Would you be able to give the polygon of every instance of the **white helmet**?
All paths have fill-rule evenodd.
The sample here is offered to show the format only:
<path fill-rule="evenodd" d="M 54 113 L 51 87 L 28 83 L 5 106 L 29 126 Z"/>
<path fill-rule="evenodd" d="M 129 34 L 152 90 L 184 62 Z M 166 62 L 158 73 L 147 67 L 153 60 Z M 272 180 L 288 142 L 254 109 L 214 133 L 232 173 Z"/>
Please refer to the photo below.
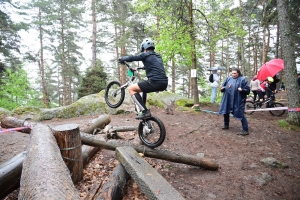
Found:
<path fill-rule="evenodd" d="M 155 49 L 155 47 L 154 42 L 150 39 L 146 38 L 148 39 L 144 39 L 140 47 L 140 51 L 142 52 L 146 49 L 147 51 L 148 48 L 152 48 Z"/>

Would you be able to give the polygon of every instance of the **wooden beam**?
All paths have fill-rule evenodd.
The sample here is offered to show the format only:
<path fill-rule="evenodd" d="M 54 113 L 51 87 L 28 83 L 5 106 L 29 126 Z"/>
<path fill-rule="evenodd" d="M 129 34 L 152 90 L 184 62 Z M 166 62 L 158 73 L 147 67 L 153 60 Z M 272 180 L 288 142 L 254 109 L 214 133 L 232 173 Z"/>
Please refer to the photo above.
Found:
<path fill-rule="evenodd" d="M 166 180 L 146 161 L 141 157 L 135 149 L 129 146 L 125 146 L 121 147 L 116 147 L 116 156 L 119 161 L 134 180 L 139 186 L 141 190 L 149 199 L 170 200 L 182 200 L 184 199 L 179 192 L 172 187 L 167 180 Z"/>

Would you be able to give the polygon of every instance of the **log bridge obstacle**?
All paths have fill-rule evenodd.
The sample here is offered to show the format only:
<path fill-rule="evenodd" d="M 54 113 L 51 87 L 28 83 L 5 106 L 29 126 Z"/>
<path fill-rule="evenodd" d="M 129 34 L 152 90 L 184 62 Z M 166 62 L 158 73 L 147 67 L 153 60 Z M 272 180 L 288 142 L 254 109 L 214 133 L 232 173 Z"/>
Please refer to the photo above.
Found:
<path fill-rule="evenodd" d="M 124 141 L 114 139 L 108 140 L 106 139 L 118 131 L 134 130 L 134 127 L 112 128 L 106 131 L 106 138 L 99 135 L 93 135 L 96 128 L 102 130 L 110 123 L 110 119 L 109 115 L 102 115 L 80 131 L 78 124 L 70 124 L 52 127 L 38 123 L 22 120 L 12 117 L 6 117 L 1 120 L 1 126 L 5 128 L 12 128 L 25 126 L 33 129 L 22 132 L 30 133 L 30 143 L 26 152 L 23 152 L 10 160 L 0 165 L 0 200 L 15 189 L 20 185 L 19 199 L 80 199 L 78 192 L 73 184 L 81 180 L 83 176 L 83 168 L 101 148 L 115 151 L 119 163 L 104 186 L 99 185 L 93 190 L 93 194 L 88 194 L 88 199 L 121 199 L 123 189 L 130 174 L 142 191 L 149 199 L 184 199 L 165 179 L 142 158 L 138 153 L 142 153 L 147 157 L 156 158 L 200 167 L 211 170 L 218 170 L 219 165 L 212 160 L 191 155 L 171 151 L 163 149 L 154 149 Z"/>

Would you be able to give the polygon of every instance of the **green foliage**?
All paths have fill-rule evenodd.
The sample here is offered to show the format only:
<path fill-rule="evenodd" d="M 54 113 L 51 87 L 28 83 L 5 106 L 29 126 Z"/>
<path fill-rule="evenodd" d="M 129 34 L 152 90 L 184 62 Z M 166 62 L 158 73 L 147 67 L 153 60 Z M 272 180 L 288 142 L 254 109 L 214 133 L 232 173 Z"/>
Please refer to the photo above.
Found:
<path fill-rule="evenodd" d="M 26 71 L 22 69 L 18 69 L 17 71 L 13 72 L 9 69 L 4 72 L 2 78 L 1 76 L 0 95 L 0 107 L 10 110 L 11 110 L 22 105 L 32 105 L 39 106 L 41 103 L 40 99 L 38 99 L 38 93 L 32 89 L 31 90 L 30 84 L 28 80 Z"/>
<path fill-rule="evenodd" d="M 278 125 L 283 128 L 287 130 L 294 130 L 299 132 L 300 130 L 300 126 L 293 125 L 289 124 L 286 120 L 278 120 Z"/>
<path fill-rule="evenodd" d="M 194 105 L 194 101 L 191 99 L 181 99 L 177 101 L 176 102 L 177 107 L 178 106 L 185 107 L 192 107 Z"/>
<path fill-rule="evenodd" d="M 81 85 L 79 86 L 78 93 L 78 97 L 80 98 L 87 95 L 97 93 L 106 88 L 106 83 L 107 75 L 104 71 L 103 73 L 103 68 L 100 66 L 96 66 L 96 67 L 87 69 L 86 75 L 83 78 Z"/>
<path fill-rule="evenodd" d="M 40 114 L 38 113 L 42 110 L 38 107 L 34 106 L 21 106 L 19 107 L 18 107 L 12 110 L 14 111 L 11 111 L 15 114 L 19 115 L 26 114 Z"/>
<path fill-rule="evenodd" d="M 26 30 L 27 26 L 23 23 L 16 23 L 11 20 L 9 9 L 10 10 L 14 9 L 12 10 L 16 11 L 16 7 L 14 7 L 11 1 L 0 1 L 0 57 L 1 55 L 0 64 L 0 73 L 4 72 L 5 68 L 10 67 L 13 69 L 14 65 L 12 64 L 18 63 L 19 59 L 16 57 L 16 53 L 20 53 L 19 47 L 20 43 L 20 37 L 18 33 L 22 29 Z"/>

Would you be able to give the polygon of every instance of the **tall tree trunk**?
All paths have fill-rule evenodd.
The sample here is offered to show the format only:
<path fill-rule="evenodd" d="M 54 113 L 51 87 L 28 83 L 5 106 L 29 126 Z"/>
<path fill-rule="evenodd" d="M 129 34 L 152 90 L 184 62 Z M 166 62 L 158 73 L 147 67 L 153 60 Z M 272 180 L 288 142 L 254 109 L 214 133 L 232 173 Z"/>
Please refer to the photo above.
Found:
<path fill-rule="evenodd" d="M 198 70 L 197 69 L 197 62 L 196 53 L 196 49 L 195 42 L 196 44 L 195 30 L 193 16 L 193 2 L 194 1 L 190 0 L 189 5 L 189 23 L 190 31 L 191 45 L 192 53 L 191 51 L 192 65 L 192 69 Z M 194 98 L 194 108 L 195 110 L 199 110 L 199 98 L 198 91 L 197 76 L 191 79 L 192 83 L 192 87 Z"/>
<path fill-rule="evenodd" d="M 214 47 L 210 53 L 210 67 L 214 67 L 215 65 L 215 54 Z"/>
<path fill-rule="evenodd" d="M 40 72 L 41 74 L 42 87 L 43 99 L 43 105 L 45 108 L 49 108 L 49 96 L 47 90 L 45 77 L 45 73 L 43 53 L 43 34 L 42 27 L 41 23 L 39 25 L 39 30 L 40 48 L 40 62 L 38 63 Z M 39 17 L 39 22 L 41 22 L 42 22 L 41 15 L 41 10 L 39 7 L 38 19 Z"/>
<path fill-rule="evenodd" d="M 117 25 L 114 25 L 115 35 L 115 39 L 116 43 L 115 45 L 116 57 L 118 60 L 120 56 L 119 54 L 119 50 L 117 42 L 119 39 Z M 120 82 L 121 78 L 120 68 L 118 64 L 119 63 L 115 63 L 117 64 L 117 77 Z"/>
<path fill-rule="evenodd" d="M 57 88 L 58 100 L 59 106 L 62 106 L 63 105 L 62 100 L 61 86 L 60 73 L 59 67 L 58 66 L 57 73 Z"/>
<path fill-rule="evenodd" d="M 126 19 L 126 15 L 127 9 L 126 2 L 127 1 L 123 0 L 121 2 L 122 11 L 121 15 L 123 19 Z M 125 83 L 126 81 L 126 77 L 127 67 L 124 65 L 122 65 L 121 76 L 121 83 Z M 121 51 L 121 56 L 127 55 L 126 54 L 125 42 L 122 42 Z M 125 38 L 126 28 L 127 27 L 123 24 L 122 23 L 121 30 L 121 36 Z"/>
<path fill-rule="evenodd" d="M 276 47 L 275 54 L 275 58 L 279 58 L 279 44 L 280 38 L 279 40 L 280 35 L 279 22 L 279 20 L 277 24 L 276 39 Z"/>
<path fill-rule="evenodd" d="M 263 43 L 262 56 L 261 63 L 263 64 L 267 62 L 267 54 L 268 50 L 267 49 L 268 47 L 266 39 L 266 35 L 267 29 L 266 25 L 264 25 L 263 30 L 263 37 L 262 39 Z"/>
<path fill-rule="evenodd" d="M 73 73 L 71 68 L 72 64 L 70 53 L 70 48 L 68 44 L 67 53 L 66 51 L 67 57 L 66 63 L 67 69 L 67 73 L 66 77 L 67 83 L 67 105 L 73 104 L 72 103 L 72 75 Z"/>
<path fill-rule="evenodd" d="M 92 67 L 96 67 L 96 46 L 97 30 L 96 16 L 95 9 L 95 0 L 92 0 L 92 20 L 93 24 L 92 41 Z"/>
<path fill-rule="evenodd" d="M 226 61 L 226 76 L 228 76 L 230 67 L 230 65 L 229 62 L 230 64 L 229 59 L 229 52 L 228 51 L 229 49 L 227 49 L 226 58 L 225 57 Z M 229 37 L 228 34 L 226 40 L 227 48 L 229 48 L 230 42 L 229 41 Z"/>
<path fill-rule="evenodd" d="M 175 65 L 174 58 L 173 56 L 172 63 L 171 71 L 172 81 L 172 93 L 175 93 L 175 78 L 176 80 L 175 75 Z"/>
<path fill-rule="evenodd" d="M 277 7 L 279 18 L 280 31 L 281 39 L 281 44 L 283 52 L 283 56 L 285 69 L 286 89 L 288 97 L 288 108 L 300 108 L 300 94 L 297 82 L 297 74 L 295 58 L 295 52 L 293 38 L 293 34 L 291 30 L 291 26 L 288 13 L 287 14 L 288 1 L 282 0 L 277 0 Z M 300 112 L 288 112 L 287 121 L 291 124 L 300 125 Z"/>
<path fill-rule="evenodd" d="M 66 106 L 67 104 L 67 80 L 66 74 L 67 70 L 66 68 L 65 51 L 65 46 L 64 29 L 64 20 L 62 14 L 61 15 L 60 23 L 61 27 L 61 33 L 60 31 L 61 43 L 62 48 L 61 52 L 61 56 L 62 74 L 62 80 L 63 86 L 62 84 L 63 92 L 63 96 L 62 100 L 63 102 L 63 106 Z M 61 12 L 63 12 L 62 10 Z"/>
<path fill-rule="evenodd" d="M 247 69 L 249 77 L 252 78 L 254 74 L 253 73 L 254 70 L 251 69 L 250 61 L 251 59 L 251 45 L 250 45 L 252 40 L 251 35 L 251 27 L 249 24 L 248 29 L 248 47 L 249 45 L 248 50 L 248 69 Z"/>
<path fill-rule="evenodd" d="M 123 85 L 126 81 L 126 66 L 124 65 L 122 65 L 121 72 L 121 82 Z M 121 55 L 124 56 L 126 52 L 126 50 L 124 44 L 121 48 Z"/>

